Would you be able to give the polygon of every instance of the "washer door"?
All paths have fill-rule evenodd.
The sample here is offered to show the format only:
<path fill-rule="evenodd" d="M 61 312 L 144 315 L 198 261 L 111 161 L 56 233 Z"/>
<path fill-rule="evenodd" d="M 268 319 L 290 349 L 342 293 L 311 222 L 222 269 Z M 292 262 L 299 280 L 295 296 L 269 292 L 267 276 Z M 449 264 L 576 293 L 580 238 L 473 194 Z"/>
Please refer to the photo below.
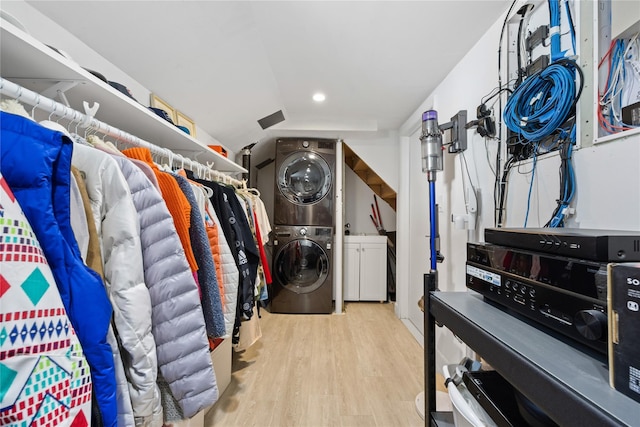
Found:
<path fill-rule="evenodd" d="M 281 193 L 292 203 L 300 205 L 308 205 L 316 203 L 323 199 L 330 190 L 332 181 L 331 170 L 328 164 L 322 157 L 315 153 L 308 151 L 302 151 L 293 154 L 286 158 L 280 167 L 278 173 L 278 187 Z"/>
<path fill-rule="evenodd" d="M 329 260 L 327 255 L 323 248 L 314 241 L 306 239 L 298 239 L 289 242 L 280 249 L 277 254 L 275 260 L 276 274 L 283 287 L 298 294 L 309 293 L 314 291 L 324 284 L 328 276 Z"/>

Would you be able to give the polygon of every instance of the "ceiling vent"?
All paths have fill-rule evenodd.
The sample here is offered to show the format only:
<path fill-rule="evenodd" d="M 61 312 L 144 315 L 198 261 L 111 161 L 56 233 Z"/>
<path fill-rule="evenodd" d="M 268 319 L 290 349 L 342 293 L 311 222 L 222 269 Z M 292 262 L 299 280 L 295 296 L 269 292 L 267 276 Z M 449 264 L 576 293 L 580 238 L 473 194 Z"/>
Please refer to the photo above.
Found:
<path fill-rule="evenodd" d="M 264 130 L 281 122 L 285 120 L 282 110 L 280 110 L 276 112 L 263 118 L 258 120 L 258 122 L 262 129 Z"/>

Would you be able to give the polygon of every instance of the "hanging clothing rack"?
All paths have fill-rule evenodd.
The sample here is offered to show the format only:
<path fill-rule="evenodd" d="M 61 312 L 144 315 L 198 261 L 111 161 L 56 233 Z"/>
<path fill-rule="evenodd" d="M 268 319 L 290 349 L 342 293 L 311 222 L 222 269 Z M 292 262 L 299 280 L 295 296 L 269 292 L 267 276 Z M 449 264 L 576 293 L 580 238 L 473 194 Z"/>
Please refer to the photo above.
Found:
<path fill-rule="evenodd" d="M 93 115 L 98 110 L 95 106 L 90 108 L 87 102 L 83 103 L 85 110 L 90 114 L 85 114 L 5 79 L 0 76 L 0 94 L 17 100 L 49 113 L 53 116 L 78 124 L 80 128 L 90 129 L 133 146 L 147 148 L 154 154 L 168 159 L 171 165 L 180 165 L 196 173 L 202 178 L 212 176 L 220 182 L 238 187 L 246 187 L 246 183 L 213 169 L 211 164 L 205 165 L 164 148 L 158 146 L 98 120 Z"/>

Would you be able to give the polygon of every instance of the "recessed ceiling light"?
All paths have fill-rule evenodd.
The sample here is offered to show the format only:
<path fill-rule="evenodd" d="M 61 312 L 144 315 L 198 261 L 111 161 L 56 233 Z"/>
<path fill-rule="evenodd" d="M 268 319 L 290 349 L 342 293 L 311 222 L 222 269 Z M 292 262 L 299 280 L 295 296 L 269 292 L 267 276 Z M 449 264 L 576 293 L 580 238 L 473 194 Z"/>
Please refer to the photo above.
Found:
<path fill-rule="evenodd" d="M 316 102 L 323 102 L 326 98 L 324 94 L 322 93 L 315 93 L 313 96 L 313 100 Z"/>

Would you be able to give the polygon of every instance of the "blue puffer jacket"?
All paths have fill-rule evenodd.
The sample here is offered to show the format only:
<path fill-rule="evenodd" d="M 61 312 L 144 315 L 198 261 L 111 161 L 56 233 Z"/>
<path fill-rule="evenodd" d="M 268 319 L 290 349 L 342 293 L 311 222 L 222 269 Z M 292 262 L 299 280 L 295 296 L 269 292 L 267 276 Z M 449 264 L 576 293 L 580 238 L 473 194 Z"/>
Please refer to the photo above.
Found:
<path fill-rule="evenodd" d="M 116 387 L 113 356 L 106 338 L 112 312 L 110 303 L 100 277 L 83 264 L 70 222 L 70 186 L 72 141 L 58 132 L 52 131 L 22 117 L 0 111 L 1 143 L 0 162 L 2 173 L 32 226 L 52 271 L 64 305 L 81 344 L 90 367 L 94 391 L 104 426 L 115 427 L 117 414 L 116 403 Z"/>

